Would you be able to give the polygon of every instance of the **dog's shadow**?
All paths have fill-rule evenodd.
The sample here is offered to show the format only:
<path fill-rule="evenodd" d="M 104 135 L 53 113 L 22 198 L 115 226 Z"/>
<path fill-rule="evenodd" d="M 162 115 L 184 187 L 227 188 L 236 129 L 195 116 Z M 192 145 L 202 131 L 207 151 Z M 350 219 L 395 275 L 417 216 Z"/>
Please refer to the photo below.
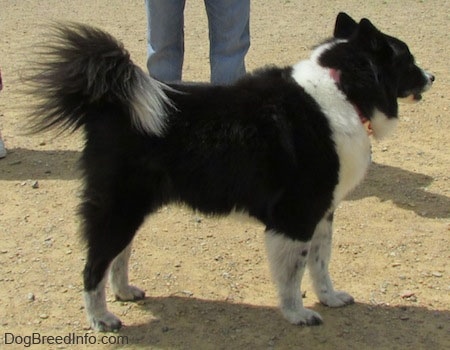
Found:
<path fill-rule="evenodd" d="M 351 201 L 362 199 L 368 197 L 375 196 L 379 198 L 383 201 L 391 201 L 397 206 L 404 209 L 413 211 L 420 216 L 430 218 L 450 218 L 450 198 L 428 191 L 427 187 L 433 183 L 433 178 L 430 176 L 387 165 L 372 163 L 365 179 L 362 184 L 355 189 L 346 199 Z"/>
<path fill-rule="evenodd" d="M 8 153 L 6 158 L 0 160 L 0 180 L 14 181 L 37 180 L 48 179 L 73 180 L 80 177 L 77 164 L 81 153 L 77 151 L 59 150 L 31 150 L 23 148 L 15 148 L 13 149 L 8 149 Z"/>
<path fill-rule="evenodd" d="M 124 337 L 128 345 L 134 348 L 191 349 L 316 349 L 370 349 L 391 348 L 395 344 L 403 348 L 429 348 L 440 349 L 447 340 L 450 311 L 435 311 L 415 306 L 399 307 L 377 306 L 359 303 L 343 308 L 333 309 L 318 305 L 312 307 L 324 317 L 324 324 L 317 327 L 303 327 L 289 324 L 275 307 L 262 307 L 226 302 L 204 300 L 188 297 L 171 296 L 169 297 L 147 298 L 134 306 L 122 318 L 126 324 L 119 334 Z M 140 324 L 125 320 L 136 312 L 147 315 L 147 320 Z"/>
<path fill-rule="evenodd" d="M 424 217 L 435 218 L 450 218 L 450 198 L 428 191 L 426 187 L 433 183 L 433 178 L 426 175 L 390 166 L 373 163 L 364 181 L 346 200 L 358 200 L 368 197 L 375 196 L 384 201 L 391 201 L 397 206 L 407 210 L 411 210 Z M 42 151 L 17 148 L 9 151 L 8 156 L 0 161 L 0 180 L 29 180 L 52 179 L 71 180 L 79 178 L 80 174 L 77 163 L 81 153 L 77 151 L 51 150 Z"/>

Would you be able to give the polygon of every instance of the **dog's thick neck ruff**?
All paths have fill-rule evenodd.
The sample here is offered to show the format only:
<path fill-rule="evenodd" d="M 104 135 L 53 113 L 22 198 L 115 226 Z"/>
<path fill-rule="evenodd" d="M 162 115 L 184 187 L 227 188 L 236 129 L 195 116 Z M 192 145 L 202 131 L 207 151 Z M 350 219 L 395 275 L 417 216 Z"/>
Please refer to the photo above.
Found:
<path fill-rule="evenodd" d="M 360 120 L 369 136 L 373 135 L 373 131 L 371 123 L 369 119 L 365 116 L 361 110 L 356 104 L 352 103 L 353 106 L 360 119 Z M 329 69 L 330 76 L 336 83 L 337 86 L 340 90 L 340 85 L 341 73 L 339 70 L 332 68 Z"/>
<path fill-rule="evenodd" d="M 331 123 L 335 124 L 336 130 L 341 130 L 346 133 L 359 133 L 362 127 L 370 119 L 365 117 L 358 107 L 351 101 L 348 98 L 340 87 L 340 70 L 325 67 L 318 63 L 318 58 L 325 49 L 333 44 L 327 44 L 319 48 L 313 54 L 310 60 L 302 60 L 293 67 L 293 77 L 301 87 L 317 101 L 326 115 L 328 115 Z"/>
<path fill-rule="evenodd" d="M 336 187 L 333 193 L 334 203 L 333 205 L 337 205 L 363 178 L 370 162 L 370 140 L 355 106 L 348 99 L 342 90 L 338 87 L 335 79 L 331 76 L 330 68 L 324 67 L 317 62 L 317 53 L 323 52 L 323 47 L 317 49 L 312 58 L 313 59 L 301 61 L 293 67 L 293 77 L 296 81 L 318 104 L 321 110 L 326 117 L 332 131 L 332 136 L 340 162 L 339 173 L 339 183 Z"/>

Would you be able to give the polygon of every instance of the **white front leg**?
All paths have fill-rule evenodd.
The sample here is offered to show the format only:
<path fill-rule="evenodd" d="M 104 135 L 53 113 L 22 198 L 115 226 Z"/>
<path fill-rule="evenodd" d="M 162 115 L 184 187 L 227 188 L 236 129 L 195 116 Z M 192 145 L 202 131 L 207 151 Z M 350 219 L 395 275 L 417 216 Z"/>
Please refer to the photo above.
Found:
<path fill-rule="evenodd" d="M 332 283 L 329 272 L 329 264 L 331 255 L 332 243 L 332 226 L 333 214 L 331 214 L 321 220 L 317 226 L 312 239 L 310 252 L 308 260 L 308 266 L 313 284 L 314 289 L 321 303 L 331 307 L 338 307 L 354 303 L 354 300 L 352 296 L 345 292 L 335 290 Z"/>
<path fill-rule="evenodd" d="M 277 286 L 280 300 L 280 307 L 283 314 L 286 319 L 293 324 L 302 325 L 317 325 L 322 323 L 322 319 L 319 314 L 311 310 L 304 308 L 302 298 L 300 287 L 305 268 L 307 262 L 310 243 L 306 242 L 295 241 L 281 234 L 271 231 L 266 231 L 266 243 L 269 261 L 272 273 L 273 279 Z"/>

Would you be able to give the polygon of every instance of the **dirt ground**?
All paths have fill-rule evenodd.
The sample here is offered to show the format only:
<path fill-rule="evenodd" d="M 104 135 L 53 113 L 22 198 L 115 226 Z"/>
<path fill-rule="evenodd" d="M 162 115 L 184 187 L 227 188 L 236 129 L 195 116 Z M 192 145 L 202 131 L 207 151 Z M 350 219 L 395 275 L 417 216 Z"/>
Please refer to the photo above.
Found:
<path fill-rule="evenodd" d="M 78 237 L 78 221 L 75 212 L 79 197 L 80 183 L 76 165 L 82 145 L 82 133 L 55 138 L 51 135 L 23 136 L 24 107 L 34 98 L 19 93 L 21 86 L 20 77 L 33 55 L 33 46 L 46 40 L 46 26 L 50 20 L 73 20 L 98 26 L 122 40 L 136 62 L 145 68 L 146 48 L 146 21 L 143 1 L 99 0 L 94 1 L 26 0 L 0 0 L 0 65 L 3 71 L 4 89 L 0 94 L 0 126 L 9 154 L 0 163 L 0 343 L 3 349 L 23 348 L 30 335 L 61 337 L 71 334 L 97 344 L 93 348 L 164 349 L 450 349 L 450 273 L 449 262 L 450 206 L 449 179 L 450 81 L 449 60 L 450 38 L 450 0 L 418 1 L 350 1 L 284 0 L 252 1 L 251 20 L 252 46 L 247 58 L 248 70 L 269 64 L 286 65 L 307 57 L 311 47 L 331 34 L 336 13 L 345 10 L 356 18 L 368 17 L 381 29 L 406 41 L 422 66 L 436 75 L 436 83 L 419 104 L 400 106 L 400 125 L 393 137 L 373 145 L 373 162 L 366 180 L 339 208 L 336 214 L 334 248 L 331 268 L 336 287 L 347 291 L 355 297 L 356 304 L 342 309 L 330 309 L 318 304 L 306 276 L 304 284 L 306 305 L 321 313 L 325 322 L 323 326 L 309 328 L 292 326 L 284 320 L 277 309 L 276 291 L 271 281 L 263 242 L 263 225 L 229 218 L 209 218 L 185 208 L 167 206 L 148 219 L 136 238 L 131 264 L 131 282 L 146 290 L 147 298 L 137 303 L 115 302 L 109 292 L 109 307 L 125 322 L 122 330 L 105 338 L 88 330 L 81 295 L 84 252 Z M 185 80 L 209 79 L 207 27 L 203 1 L 188 0 L 186 8 L 186 45 Z M 47 338 L 47 344 L 34 344 L 32 348 L 55 349 L 78 348 L 82 345 L 54 344 L 59 340 Z M 100 344 L 104 342 L 128 344 Z"/>

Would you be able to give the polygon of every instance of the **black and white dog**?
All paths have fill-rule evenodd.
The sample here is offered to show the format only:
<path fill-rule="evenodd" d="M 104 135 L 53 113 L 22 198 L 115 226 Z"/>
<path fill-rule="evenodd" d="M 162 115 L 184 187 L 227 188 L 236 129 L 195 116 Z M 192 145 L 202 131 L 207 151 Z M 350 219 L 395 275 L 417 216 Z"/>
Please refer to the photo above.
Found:
<path fill-rule="evenodd" d="M 80 209 L 87 249 L 84 281 L 86 309 L 91 327 L 103 331 L 118 330 L 122 322 L 107 309 L 105 294 L 106 275 L 108 271 L 113 292 L 120 300 L 136 300 L 144 297 L 143 291 L 129 284 L 127 271 L 132 239 L 147 215 L 170 202 L 186 203 L 194 209 L 209 214 L 227 214 L 234 210 L 244 211 L 264 224 L 268 255 L 274 280 L 278 288 L 282 312 L 290 323 L 304 325 L 316 325 L 322 322 L 320 314 L 303 307 L 300 285 L 306 265 L 310 269 L 315 291 L 320 302 L 331 307 L 338 307 L 353 303 L 352 295 L 334 289 L 328 270 L 331 247 L 333 213 L 339 202 L 363 179 L 370 162 L 370 134 L 377 138 L 385 136 L 397 122 L 399 97 L 417 100 L 432 84 L 434 77 L 417 66 L 406 44 L 377 30 L 367 18 L 357 22 L 342 12 L 337 18 L 333 37 L 315 49 L 310 58 L 291 67 L 262 69 L 246 76 L 231 86 L 218 86 L 207 84 L 163 84 L 151 78 L 131 61 L 128 52 L 112 36 L 92 27 L 76 24 L 55 27 L 55 41 L 47 46 L 47 54 L 30 81 L 39 100 L 33 123 L 35 131 L 56 128 L 74 130 L 83 127 L 86 139 L 81 161 L 84 177 L 84 193 Z"/>

